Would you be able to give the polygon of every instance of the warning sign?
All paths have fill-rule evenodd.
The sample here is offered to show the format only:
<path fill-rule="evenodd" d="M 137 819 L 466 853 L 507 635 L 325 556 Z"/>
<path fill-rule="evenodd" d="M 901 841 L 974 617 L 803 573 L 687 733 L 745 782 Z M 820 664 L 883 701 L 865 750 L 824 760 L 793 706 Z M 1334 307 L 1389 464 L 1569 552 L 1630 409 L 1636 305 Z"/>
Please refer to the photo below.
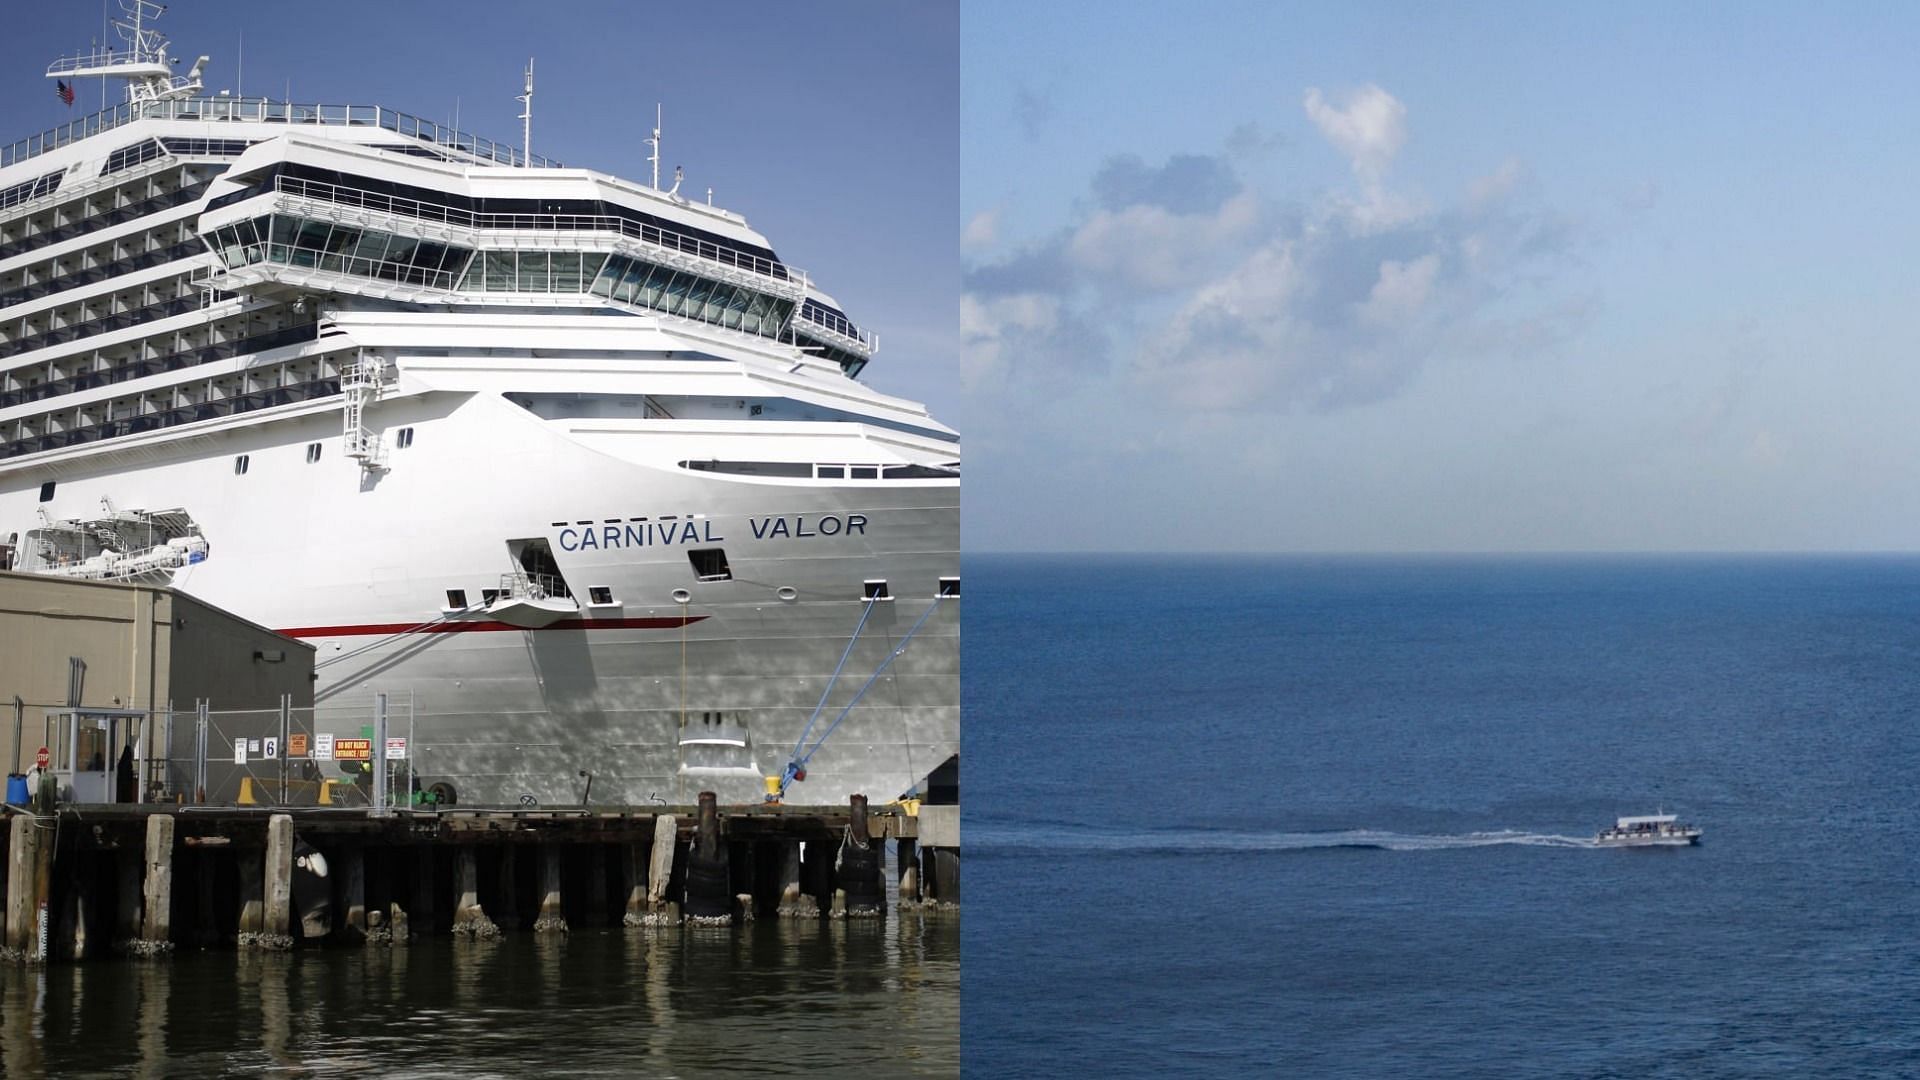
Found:
<path fill-rule="evenodd" d="M 339 738 L 334 740 L 333 753 L 335 759 L 344 761 L 349 760 L 368 761 L 372 760 L 372 740 L 363 738 Z"/>
<path fill-rule="evenodd" d="M 315 737 L 314 759 L 320 761 L 334 760 L 334 735 L 330 733 L 319 733 Z"/>
<path fill-rule="evenodd" d="M 289 734 L 288 751 L 289 757 L 302 757 L 307 756 L 309 749 L 309 736 L 305 733 L 293 733 Z"/>
<path fill-rule="evenodd" d="M 388 760 L 404 760 L 407 756 L 407 740 L 403 737 L 391 737 L 386 740 L 385 755 Z"/>

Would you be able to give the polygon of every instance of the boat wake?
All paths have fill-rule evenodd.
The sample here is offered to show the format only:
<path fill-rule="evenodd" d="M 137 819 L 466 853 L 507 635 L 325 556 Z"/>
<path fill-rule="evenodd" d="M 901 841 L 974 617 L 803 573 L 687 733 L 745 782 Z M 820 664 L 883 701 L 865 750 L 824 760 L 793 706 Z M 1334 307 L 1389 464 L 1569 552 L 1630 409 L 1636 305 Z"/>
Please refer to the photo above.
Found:
<path fill-rule="evenodd" d="M 1593 838 L 1518 830 L 1481 831 L 1455 834 L 1421 834 L 1369 829 L 1299 832 L 1239 830 L 1114 830 L 1080 827 L 984 825 L 968 827 L 966 841 L 975 853 L 1038 851 L 1052 853 L 1206 854 L 1280 852 L 1349 849 L 1396 851 L 1436 851 L 1507 846 L 1591 849 L 1597 847 Z"/>

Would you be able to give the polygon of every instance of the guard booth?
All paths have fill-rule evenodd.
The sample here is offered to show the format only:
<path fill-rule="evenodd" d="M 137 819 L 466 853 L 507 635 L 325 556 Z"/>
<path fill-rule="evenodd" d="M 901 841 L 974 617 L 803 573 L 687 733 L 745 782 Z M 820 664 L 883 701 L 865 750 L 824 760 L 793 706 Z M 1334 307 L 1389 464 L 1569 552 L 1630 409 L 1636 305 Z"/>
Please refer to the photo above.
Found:
<path fill-rule="evenodd" d="M 124 801 L 141 802 L 145 795 L 146 763 L 142 757 L 147 713 L 143 710 L 84 708 L 53 713 L 48 720 L 47 745 L 51 751 L 50 770 L 57 781 L 61 801 L 84 804 L 100 804 Z M 131 799 L 123 799 L 119 787 L 118 762 L 127 751 L 132 754 Z"/>

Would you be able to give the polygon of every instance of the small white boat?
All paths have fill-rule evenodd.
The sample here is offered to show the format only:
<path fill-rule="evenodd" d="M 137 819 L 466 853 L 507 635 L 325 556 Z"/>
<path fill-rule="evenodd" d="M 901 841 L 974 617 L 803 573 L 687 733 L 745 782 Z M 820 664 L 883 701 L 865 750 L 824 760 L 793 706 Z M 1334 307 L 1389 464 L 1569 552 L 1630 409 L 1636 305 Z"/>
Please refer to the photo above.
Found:
<path fill-rule="evenodd" d="M 1697 844 L 1702 832 L 1697 826 L 1679 822 L 1676 815 L 1657 814 L 1653 815 L 1619 817 L 1615 825 L 1602 830 L 1596 837 L 1596 845 L 1603 847 L 1683 847 Z"/>

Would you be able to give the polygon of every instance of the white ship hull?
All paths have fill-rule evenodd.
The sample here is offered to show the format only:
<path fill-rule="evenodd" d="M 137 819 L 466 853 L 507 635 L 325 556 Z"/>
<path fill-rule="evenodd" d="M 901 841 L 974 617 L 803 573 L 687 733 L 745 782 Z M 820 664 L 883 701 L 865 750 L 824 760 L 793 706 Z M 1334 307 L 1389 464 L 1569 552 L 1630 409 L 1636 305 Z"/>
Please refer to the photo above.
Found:
<path fill-rule="evenodd" d="M 729 803 L 758 800 L 764 775 L 778 775 L 830 685 L 816 731 L 828 724 L 934 602 L 941 578 L 957 578 L 957 483 L 809 485 L 715 477 L 624 460 L 556 425 L 485 395 L 437 394 L 385 406 L 384 423 L 414 427 L 413 442 L 375 479 L 336 455 L 308 465 L 305 446 L 338 436 L 338 408 L 147 449 L 151 463 L 62 469 L 50 516 L 86 516 L 105 497 L 118 507 L 186 506 L 210 542 L 210 557 L 177 573 L 176 587 L 317 646 L 319 730 L 357 736 L 378 691 L 412 703 L 417 773 L 455 784 L 462 802 L 577 802 L 591 771 L 595 802 L 677 801 L 714 789 Z M 885 800 L 908 790 L 957 749 L 958 599 L 945 599 L 819 751 L 790 799 L 838 803 L 854 791 Z M 507 540 L 545 536 L 576 597 L 604 587 L 613 600 L 531 630 L 501 622 L 476 603 L 467 614 L 449 612 L 446 591 L 460 588 L 474 601 L 509 568 Z M 728 554 L 732 581 L 696 581 L 686 551 L 718 545 Z M 867 580 L 885 580 L 893 599 L 875 604 L 838 681 L 832 674 L 868 606 L 861 593 Z M 0 522 L 32 521 L 38 484 L 0 495 Z M 580 542 L 590 528 L 604 541 L 589 549 Z M 701 739 L 713 727 L 729 728 L 727 738 Z"/>

